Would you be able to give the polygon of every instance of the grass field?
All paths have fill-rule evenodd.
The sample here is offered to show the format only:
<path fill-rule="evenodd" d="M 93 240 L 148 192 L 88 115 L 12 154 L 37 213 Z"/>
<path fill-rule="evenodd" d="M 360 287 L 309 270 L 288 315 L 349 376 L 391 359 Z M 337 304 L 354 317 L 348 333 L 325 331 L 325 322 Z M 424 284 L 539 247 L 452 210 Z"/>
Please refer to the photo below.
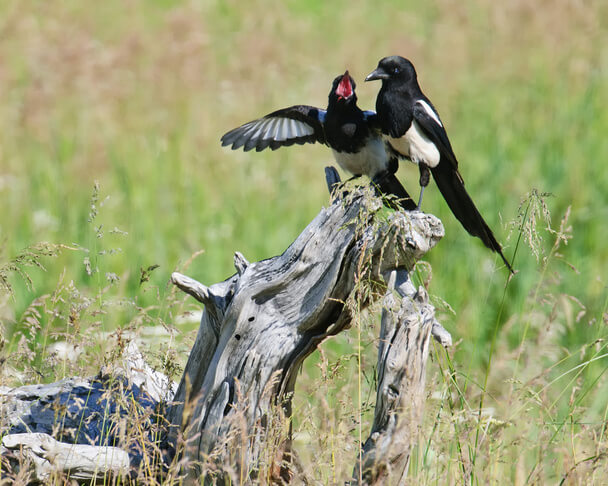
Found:
<path fill-rule="evenodd" d="M 348 67 L 356 81 L 360 107 L 372 109 L 379 84 L 362 82 L 383 55 L 402 54 L 415 62 L 422 87 L 442 115 L 469 191 L 519 271 L 505 289 L 507 274 L 497 258 L 461 229 L 432 183 L 423 207 L 443 220 L 447 235 L 427 257 L 433 273 L 421 266 L 420 273 L 441 312 L 440 319 L 456 341 L 448 356 L 436 348 L 427 378 L 429 393 L 425 422 L 409 472 L 413 484 L 603 484 L 608 473 L 606 425 L 608 414 L 608 225 L 608 3 L 600 1 L 513 1 L 357 2 L 316 0 L 192 2 L 106 0 L 95 5 L 75 0 L 2 1 L 0 8 L 0 342 L 2 357 L 0 384 L 53 380 L 73 373 L 90 374 L 111 355 L 111 341 L 97 337 L 112 330 L 169 326 L 174 337 L 149 349 L 151 358 L 183 367 L 196 323 L 178 324 L 177 315 L 197 307 L 174 292 L 166 281 L 176 268 L 209 285 L 233 274 L 232 255 L 237 249 L 252 261 L 280 254 L 328 201 L 322 168 L 333 161 L 326 147 L 310 146 L 247 154 L 220 148 L 219 139 L 226 130 L 281 107 L 301 103 L 325 106 L 331 80 Z M 299 381 L 295 430 L 300 446 L 316 437 L 302 459 L 312 479 L 328 485 L 346 480 L 356 456 L 356 428 L 369 426 L 369 402 L 352 403 L 359 369 L 352 351 L 361 344 L 365 352 L 362 366 L 373 390 L 376 318 L 365 316 L 362 343 L 352 334 L 332 340 L 310 358 Z M 71 363 L 51 356 L 48 345 L 66 339 L 80 347 L 81 357 Z M 398 176 L 417 195 L 418 170 L 403 163 Z"/>

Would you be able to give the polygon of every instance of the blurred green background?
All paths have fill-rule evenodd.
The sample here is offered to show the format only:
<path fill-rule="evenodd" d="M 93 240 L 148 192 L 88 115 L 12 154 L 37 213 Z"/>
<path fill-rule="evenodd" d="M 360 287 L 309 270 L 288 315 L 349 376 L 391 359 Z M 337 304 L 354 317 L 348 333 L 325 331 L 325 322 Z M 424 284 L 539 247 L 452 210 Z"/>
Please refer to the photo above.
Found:
<path fill-rule="evenodd" d="M 608 237 L 608 2 L 455 0 L 363 2 L 359 1 L 225 1 L 111 0 L 93 3 L 74 0 L 0 2 L 0 264 L 9 264 L 27 246 L 42 241 L 68 245 L 56 258 L 42 258 L 46 271 L 31 268 L 32 287 L 15 271 L 8 277 L 14 291 L 0 305 L 6 350 L 16 346 L 14 335 L 27 324 L 24 313 L 35 299 L 67 283 L 98 298 L 109 288 L 113 300 L 135 302 L 135 306 L 116 306 L 92 320 L 109 330 L 131 320 L 143 308 L 154 307 L 167 323 L 174 315 L 163 306 L 171 271 L 183 267 L 198 250 L 205 250 L 188 265 L 187 273 L 208 285 L 233 274 L 232 257 L 237 249 L 252 261 L 280 254 L 329 201 L 322 167 L 333 163 L 330 151 L 322 146 L 291 147 L 274 152 L 244 153 L 221 148 L 219 139 L 225 131 L 279 108 L 299 103 L 325 106 L 332 79 L 347 68 L 356 81 L 360 107 L 373 110 L 379 83 L 362 83 L 381 57 L 397 53 L 414 61 L 422 88 L 441 113 L 470 194 L 511 258 L 523 233 L 513 266 L 519 271 L 504 293 L 507 274 L 497 258 L 462 229 L 432 183 L 425 197 L 424 210 L 442 218 L 447 235 L 426 258 L 433 268 L 428 291 L 445 303 L 442 321 L 457 342 L 452 359 L 462 374 L 481 384 L 491 360 L 501 360 L 489 382 L 498 398 L 507 387 L 504 381 L 530 367 L 531 376 L 556 366 L 556 376 L 585 362 L 585 349 L 600 349 L 578 382 L 557 383 L 556 400 L 564 399 L 564 417 L 572 412 L 571 390 L 585 390 L 584 403 L 596 424 L 605 419 L 605 345 L 607 319 Z M 534 235 L 517 224 L 528 206 L 523 200 L 533 189 L 553 194 L 545 200 L 554 231 L 570 207 L 565 227 L 571 238 L 552 252 L 555 236 L 539 214 Z M 413 195 L 419 193 L 415 166 L 403 162 L 398 175 Z M 96 181 L 100 184 L 96 217 L 91 221 L 91 199 Z M 61 327 L 63 317 L 42 315 L 41 322 Z M 337 342 L 327 352 L 342 353 L 350 344 Z M 159 265 L 142 285 L 141 269 Z M 495 330 L 498 344 L 493 358 L 490 349 Z M 86 256 L 94 269 L 87 273 Z"/>

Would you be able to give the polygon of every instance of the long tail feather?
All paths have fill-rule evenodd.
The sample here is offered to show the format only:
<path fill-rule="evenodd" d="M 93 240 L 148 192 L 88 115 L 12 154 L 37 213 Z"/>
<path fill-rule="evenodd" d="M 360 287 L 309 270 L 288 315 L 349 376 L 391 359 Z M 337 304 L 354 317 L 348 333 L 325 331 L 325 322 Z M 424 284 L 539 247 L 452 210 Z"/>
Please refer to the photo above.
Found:
<path fill-rule="evenodd" d="M 491 230 L 479 212 L 466 190 L 462 179 L 458 171 L 454 169 L 451 165 L 444 163 L 439 163 L 436 167 L 431 169 L 434 178 L 439 189 L 451 210 L 469 234 L 480 238 L 486 247 L 499 254 L 509 271 L 513 274 L 513 269 L 502 252 L 501 246 L 496 239 Z"/>

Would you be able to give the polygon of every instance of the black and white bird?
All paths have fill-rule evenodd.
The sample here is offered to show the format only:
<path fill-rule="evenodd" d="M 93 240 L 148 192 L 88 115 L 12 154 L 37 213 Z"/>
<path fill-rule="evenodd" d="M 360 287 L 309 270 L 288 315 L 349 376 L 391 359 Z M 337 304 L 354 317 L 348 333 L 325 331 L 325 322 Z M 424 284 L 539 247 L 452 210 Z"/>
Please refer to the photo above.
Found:
<path fill-rule="evenodd" d="M 356 176 L 367 175 L 384 194 L 394 194 L 398 199 L 400 206 L 407 210 L 415 209 L 416 205 L 394 174 L 399 166 L 396 157 L 388 154 L 376 115 L 373 111 L 362 111 L 357 105 L 354 81 L 347 71 L 334 79 L 328 99 L 328 105 L 326 110 L 306 105 L 297 105 L 275 111 L 261 118 L 247 123 L 224 134 L 221 139 L 222 146 L 230 146 L 234 150 L 241 148 L 246 151 L 254 149 L 260 151 L 268 148 L 275 150 L 280 147 L 296 144 L 319 143 L 327 145 L 331 148 L 336 161 L 340 167 Z"/>
<path fill-rule="evenodd" d="M 417 208 L 421 206 L 424 189 L 428 184 L 431 172 L 439 189 L 451 210 L 469 234 L 480 238 L 485 246 L 499 254 L 511 273 L 513 269 L 503 254 L 501 246 L 479 212 L 465 188 L 463 179 L 458 169 L 458 164 L 443 124 L 434 106 L 421 90 L 413 64 L 408 60 L 399 56 L 390 56 L 380 60 L 376 69 L 366 77 L 365 81 L 382 80 L 382 86 L 376 99 L 376 109 L 379 122 L 390 152 L 402 158 L 406 158 L 417 164 L 420 172 L 420 182 L 421 190 Z"/>

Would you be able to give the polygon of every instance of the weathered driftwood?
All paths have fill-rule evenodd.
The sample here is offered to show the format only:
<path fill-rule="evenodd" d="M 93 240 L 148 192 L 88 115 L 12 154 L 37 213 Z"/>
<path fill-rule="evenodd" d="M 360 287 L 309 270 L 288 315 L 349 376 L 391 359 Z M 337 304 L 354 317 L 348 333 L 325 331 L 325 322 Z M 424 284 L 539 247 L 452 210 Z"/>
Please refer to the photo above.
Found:
<path fill-rule="evenodd" d="M 381 277 L 398 268 L 402 280 L 407 280 L 407 272 L 443 235 L 442 225 L 436 217 L 418 212 L 396 212 L 379 217 L 381 203 L 366 190 L 360 188 L 322 211 L 282 255 L 250 265 L 240 254 L 235 259 L 237 274 L 222 283 L 207 287 L 180 274 L 173 274 L 171 281 L 206 305 L 198 335 L 176 395 L 176 404 L 170 411 L 170 419 L 179 431 L 182 448 L 179 452 L 186 462 L 199 466 L 187 469 L 193 479 L 204 473 L 220 482 L 225 478 L 235 481 L 262 476 L 265 481 L 288 476 L 285 466 L 291 451 L 289 428 L 269 432 L 269 424 L 280 422 L 283 413 L 288 416 L 297 373 L 304 359 L 327 337 L 338 333 L 350 325 L 353 316 L 348 301 L 354 297 L 355 281 L 368 279 L 376 282 L 376 292 L 370 293 L 369 301 L 358 303 L 361 309 L 387 292 Z M 430 306 L 409 294 L 404 305 L 392 331 L 385 318 L 384 329 L 387 338 L 392 333 L 404 341 L 412 355 L 398 364 L 391 356 L 400 354 L 394 345 L 381 347 L 381 366 L 387 366 L 378 404 L 383 408 L 376 418 L 374 441 L 365 446 L 364 468 L 395 452 L 389 447 L 374 447 L 383 429 L 389 442 L 401 429 L 392 425 L 390 429 L 384 425 L 387 420 L 393 425 L 404 407 L 384 394 L 405 391 L 403 400 L 419 395 L 423 382 L 424 361 L 428 351 L 428 339 L 434 320 Z M 397 467 L 395 459 L 387 459 L 385 463 Z M 404 372 L 400 365 L 413 366 Z M 179 442 L 175 431 L 172 442 Z"/>
<path fill-rule="evenodd" d="M 66 474 L 73 480 L 88 480 L 95 479 L 101 481 L 105 478 L 124 476 L 129 476 L 130 460 L 128 452 L 117 447 L 107 446 L 97 446 L 59 442 L 49 435 L 44 433 L 21 433 L 4 436 L 0 449 L 5 448 L 2 455 L 14 457 L 14 463 L 34 465 L 21 477 L 27 482 L 47 482 L 54 477 L 61 478 Z M 58 483 L 64 482 L 59 479 Z"/>
<path fill-rule="evenodd" d="M 6 464 L 0 472 L 0 478 L 17 480 L 21 482 L 46 482 L 53 478 L 67 478 L 89 482 L 95 480 L 108 482 L 110 478 L 132 474 L 141 459 L 145 444 L 130 443 L 128 448 L 121 439 L 129 425 L 138 422 L 143 442 L 153 442 L 153 435 L 149 434 L 155 427 L 150 420 L 160 402 L 167 402 L 172 399 L 176 386 L 163 374 L 148 367 L 133 340 L 124 349 L 123 357 L 110 368 L 103 369 L 98 376 L 87 378 L 70 378 L 54 383 L 0 389 L 0 430 L 3 436 L 0 445 L 0 452 Z M 113 446 L 122 443 L 124 449 Z M 13 470 L 7 473 L 7 465 Z"/>

